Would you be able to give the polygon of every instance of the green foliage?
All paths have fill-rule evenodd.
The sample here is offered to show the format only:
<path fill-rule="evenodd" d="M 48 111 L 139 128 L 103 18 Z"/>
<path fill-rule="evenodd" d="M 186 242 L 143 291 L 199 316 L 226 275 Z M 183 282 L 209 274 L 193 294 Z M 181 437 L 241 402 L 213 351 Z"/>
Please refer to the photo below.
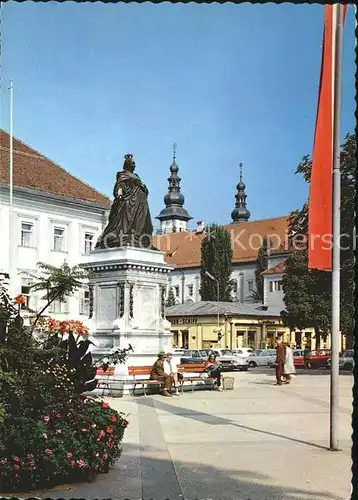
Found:
<path fill-rule="evenodd" d="M 201 300 L 206 301 L 218 301 L 217 287 L 217 283 L 208 277 L 205 273 L 206 270 L 219 281 L 219 301 L 232 301 L 231 295 L 233 284 L 231 279 L 232 265 L 232 248 L 230 236 L 226 229 L 215 224 L 207 226 L 201 246 L 201 286 L 200 288 Z"/>
<path fill-rule="evenodd" d="M 66 402 L 50 405 L 37 421 L 22 415 L 16 418 L 7 416 L 0 431 L 0 483 L 2 491 L 22 491 L 51 486 L 64 482 L 93 479 L 98 472 L 105 472 L 121 455 L 121 442 L 128 423 L 124 415 L 110 408 L 107 403 L 89 398 L 76 396 Z"/>
<path fill-rule="evenodd" d="M 264 298 L 264 277 L 262 274 L 267 268 L 267 258 L 268 242 L 267 237 L 263 237 L 263 242 L 259 250 L 256 262 L 255 277 L 256 289 L 252 294 L 252 298 L 256 301 L 263 302 Z"/>
<path fill-rule="evenodd" d="M 175 305 L 175 297 L 173 289 L 174 288 L 170 286 L 168 293 L 167 299 L 166 302 L 166 307 L 170 307 L 174 305 Z"/>
<path fill-rule="evenodd" d="M 314 327 L 316 334 L 316 341 L 329 332 L 331 323 L 331 273 L 320 271 L 308 271 L 308 254 L 306 245 L 302 244 L 293 253 L 286 263 L 286 269 L 282 280 L 286 310 L 282 312 L 284 323 L 291 328 L 303 329 L 309 327 Z M 352 332 L 354 313 L 353 295 L 354 291 L 354 201 L 355 191 L 354 178 L 356 166 L 356 143 L 354 135 L 347 135 L 341 153 L 341 232 L 342 236 L 341 265 L 341 308 L 340 325 L 342 333 L 347 335 L 348 345 L 352 345 Z M 294 211 L 291 215 L 289 231 L 291 239 L 298 234 L 307 236 L 308 226 L 308 204 L 306 203 L 301 210 Z M 312 164 L 309 157 L 305 156 L 297 168 L 296 173 L 302 174 L 309 183 Z"/>
<path fill-rule="evenodd" d="M 67 482 L 94 478 L 97 472 L 105 471 L 119 458 L 121 449 L 120 445 L 124 431 L 128 423 L 124 417 L 110 408 L 107 403 L 98 402 L 79 393 L 93 388 L 86 382 L 95 377 L 96 369 L 88 352 L 89 343 L 87 339 L 78 341 L 71 332 L 67 332 L 68 337 L 65 341 L 59 332 L 49 334 L 48 340 L 40 345 L 33 339 L 30 329 L 24 327 L 18 311 L 12 304 L 0 283 L 0 474 L 0 492 L 25 491 Z M 122 362 L 126 354 L 121 351 L 113 354 L 115 361 Z"/>
<path fill-rule="evenodd" d="M 44 293 L 43 299 L 46 303 L 36 316 L 35 320 L 32 326 L 32 331 L 34 331 L 40 318 L 47 308 L 56 300 L 63 302 L 68 297 L 78 290 L 84 287 L 85 281 L 88 277 L 88 272 L 84 270 L 79 266 L 70 267 L 66 262 L 61 267 L 57 267 L 43 263 L 39 263 L 38 266 L 40 273 L 39 275 L 28 273 L 24 273 L 30 277 L 34 282 L 31 288 L 34 292 L 39 291 Z"/>

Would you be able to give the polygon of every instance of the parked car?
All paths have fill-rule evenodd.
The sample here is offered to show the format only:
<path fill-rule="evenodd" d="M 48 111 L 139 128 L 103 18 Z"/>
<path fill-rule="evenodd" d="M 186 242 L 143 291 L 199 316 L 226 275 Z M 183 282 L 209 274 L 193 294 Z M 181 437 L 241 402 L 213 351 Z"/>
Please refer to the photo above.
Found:
<path fill-rule="evenodd" d="M 196 363 L 201 363 L 207 360 L 210 354 L 213 353 L 217 356 L 217 361 L 221 367 L 222 371 L 233 371 L 237 370 L 242 371 L 247 371 L 248 365 L 245 359 L 232 355 L 230 350 L 224 349 L 210 349 L 202 350 L 196 350 L 186 351 L 185 355 L 181 359 L 181 364 Z"/>
<path fill-rule="evenodd" d="M 248 357 L 254 352 L 254 349 L 246 347 L 241 347 L 243 348 L 239 348 L 233 349 L 231 350 L 233 354 L 234 355 L 247 358 Z"/>
<path fill-rule="evenodd" d="M 248 366 L 252 368 L 259 366 L 273 366 L 274 363 L 276 359 L 276 349 L 264 349 L 262 350 L 255 351 L 247 358 L 248 364 Z"/>
<path fill-rule="evenodd" d="M 293 351 L 293 355 L 294 365 L 296 368 L 300 367 L 304 367 L 304 350 L 302 349 L 294 349 Z"/>
<path fill-rule="evenodd" d="M 339 369 L 344 370 L 349 370 L 353 371 L 355 363 L 354 362 L 354 351 L 352 350 L 345 350 L 340 357 L 339 362 Z M 327 365 L 330 369 L 331 365 L 331 359 L 330 357 L 327 361 Z"/>
<path fill-rule="evenodd" d="M 313 350 L 308 354 L 307 359 L 311 366 L 311 368 L 328 368 L 328 366 L 327 362 L 331 355 L 331 351 L 326 349 L 320 349 L 316 350 Z"/>

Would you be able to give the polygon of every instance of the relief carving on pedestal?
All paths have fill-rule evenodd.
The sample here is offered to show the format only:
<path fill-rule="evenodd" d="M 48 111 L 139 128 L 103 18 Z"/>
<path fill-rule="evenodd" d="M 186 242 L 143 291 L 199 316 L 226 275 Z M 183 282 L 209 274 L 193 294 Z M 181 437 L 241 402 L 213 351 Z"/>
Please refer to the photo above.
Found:
<path fill-rule="evenodd" d="M 93 316 L 94 303 L 93 296 L 93 285 L 89 285 L 89 318 L 90 320 Z"/>
<path fill-rule="evenodd" d="M 132 318 L 133 318 L 133 307 L 134 303 L 133 292 L 134 286 L 132 283 L 129 288 L 129 317 Z"/>
<path fill-rule="evenodd" d="M 118 286 L 118 292 L 119 312 L 119 316 L 120 318 L 124 316 L 125 298 L 125 290 L 124 283 L 118 283 L 117 288 Z"/>

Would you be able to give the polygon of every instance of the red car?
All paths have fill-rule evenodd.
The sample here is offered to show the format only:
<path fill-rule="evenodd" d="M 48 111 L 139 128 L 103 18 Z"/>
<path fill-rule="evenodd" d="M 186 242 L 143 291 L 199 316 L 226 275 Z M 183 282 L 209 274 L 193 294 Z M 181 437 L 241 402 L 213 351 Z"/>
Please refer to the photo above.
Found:
<path fill-rule="evenodd" d="M 304 367 L 304 350 L 302 349 L 294 349 L 293 351 L 293 355 L 294 365 L 296 368 L 300 367 Z"/>
<path fill-rule="evenodd" d="M 311 368 L 328 368 L 328 359 L 330 359 L 331 355 L 331 351 L 326 349 L 320 349 L 311 351 L 310 352 L 307 359 L 311 366 Z"/>

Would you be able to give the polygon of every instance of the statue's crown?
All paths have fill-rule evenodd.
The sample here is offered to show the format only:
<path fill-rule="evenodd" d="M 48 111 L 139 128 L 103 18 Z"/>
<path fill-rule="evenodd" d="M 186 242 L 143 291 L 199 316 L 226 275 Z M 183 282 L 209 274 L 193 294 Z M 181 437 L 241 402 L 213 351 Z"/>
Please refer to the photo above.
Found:
<path fill-rule="evenodd" d="M 126 161 L 134 159 L 133 158 L 133 154 L 126 154 L 124 157 Z"/>

